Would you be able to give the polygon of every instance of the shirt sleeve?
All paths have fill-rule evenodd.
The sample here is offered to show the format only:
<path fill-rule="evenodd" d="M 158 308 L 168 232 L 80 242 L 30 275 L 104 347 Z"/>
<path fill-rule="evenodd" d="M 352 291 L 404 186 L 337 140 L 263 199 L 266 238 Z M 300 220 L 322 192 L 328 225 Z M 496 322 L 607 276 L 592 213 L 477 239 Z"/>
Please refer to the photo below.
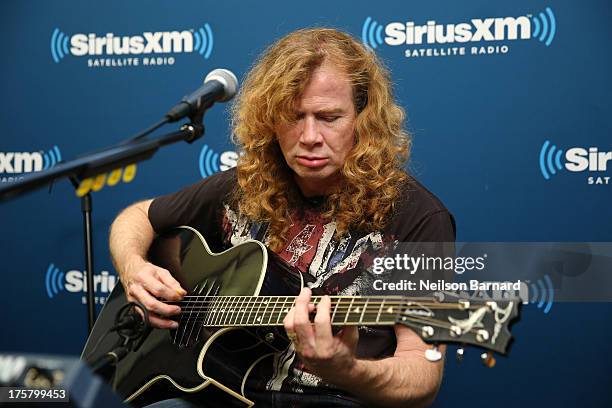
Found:
<path fill-rule="evenodd" d="M 229 198 L 233 187 L 232 178 L 236 176 L 234 171 L 229 170 L 222 173 L 218 173 L 176 192 L 155 198 L 149 207 L 148 216 L 151 224 L 156 233 L 162 233 L 172 228 L 185 225 L 196 229 L 208 240 L 219 242 L 221 238 L 221 225 L 224 212 L 224 204 Z"/>
<path fill-rule="evenodd" d="M 410 242 L 454 242 L 456 238 L 456 227 L 454 218 L 447 210 L 440 210 L 426 216 L 411 230 L 410 235 L 403 241 Z"/>

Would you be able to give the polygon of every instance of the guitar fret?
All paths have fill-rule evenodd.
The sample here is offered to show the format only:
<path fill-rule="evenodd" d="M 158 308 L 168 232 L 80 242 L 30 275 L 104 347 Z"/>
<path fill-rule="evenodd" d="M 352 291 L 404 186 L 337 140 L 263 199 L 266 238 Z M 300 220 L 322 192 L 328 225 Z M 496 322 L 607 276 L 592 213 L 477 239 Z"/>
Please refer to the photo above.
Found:
<path fill-rule="evenodd" d="M 224 326 L 228 326 L 233 312 L 233 307 L 232 309 L 233 304 L 235 301 L 235 297 L 229 297 L 225 309 L 225 313 L 222 320 L 222 325 Z"/>
<path fill-rule="evenodd" d="M 213 298 L 213 299 L 209 301 L 209 309 L 208 311 L 206 323 L 208 327 L 209 326 L 212 325 L 212 321 L 214 314 L 214 306 L 217 299 L 215 298 Z"/>
<path fill-rule="evenodd" d="M 213 321 L 214 326 L 220 326 L 223 316 L 224 304 L 227 300 L 227 296 L 222 296 L 221 295 L 220 300 L 218 307 L 216 311 L 217 311 L 214 322 Z"/>
<path fill-rule="evenodd" d="M 288 297 L 287 300 L 288 305 L 285 308 L 283 319 L 295 305 L 295 297 Z"/>
<path fill-rule="evenodd" d="M 334 322 L 338 307 L 340 303 L 342 298 L 337 298 L 332 315 L 331 320 L 332 325 Z"/>
<path fill-rule="evenodd" d="M 215 318 L 214 323 L 215 326 L 219 326 L 219 324 L 223 316 L 224 305 L 228 299 L 224 296 L 221 297 L 221 301 L 219 304 L 218 311 L 217 309 L 217 314 Z"/>
<path fill-rule="evenodd" d="M 248 308 L 248 314 L 244 323 L 245 326 L 248 326 L 251 316 L 254 311 L 254 307 L 257 300 L 257 298 L 256 297 L 252 297 L 249 301 Z"/>
<path fill-rule="evenodd" d="M 250 326 L 252 322 L 256 316 L 257 311 L 255 307 L 257 305 L 258 301 L 257 297 L 253 297 L 250 307 L 249 315 L 247 317 L 245 324 L 246 326 Z M 253 320 L 251 320 L 251 317 L 254 313 Z"/>
<path fill-rule="evenodd" d="M 245 322 L 244 325 L 248 326 L 249 324 L 249 320 L 254 308 L 254 302 L 256 301 L 256 297 L 253 297 L 249 299 L 247 305 L 248 310 L 248 314 Z"/>
<path fill-rule="evenodd" d="M 247 311 L 250 310 L 251 298 L 250 297 L 246 298 L 246 303 L 245 305 L 243 301 L 242 304 L 243 307 L 242 312 L 242 316 L 240 319 L 240 323 L 241 327 L 243 324 L 242 320 L 243 321 Z"/>
<path fill-rule="evenodd" d="M 234 296 L 230 306 L 230 310 L 228 314 L 227 324 L 228 326 L 232 326 L 234 325 L 232 321 L 235 317 L 236 312 L 236 308 L 238 304 L 239 298 L 236 296 Z"/>
<path fill-rule="evenodd" d="M 363 310 L 359 319 L 359 323 L 363 323 L 363 318 L 366 311 L 369 299 L 369 298 L 366 297 L 365 303 L 363 307 Z"/>
<path fill-rule="evenodd" d="M 293 297 L 284 297 L 281 310 L 279 312 L 277 320 L 277 324 L 282 325 L 283 325 L 284 321 L 284 319 L 290 309 L 290 305 L 289 307 L 287 303 L 292 302 Z"/>
<path fill-rule="evenodd" d="M 246 308 L 245 301 L 247 301 L 251 298 L 242 296 L 240 298 L 239 305 L 239 309 L 236 314 L 236 317 L 234 323 L 235 325 L 239 326 L 241 325 L 244 318 L 244 316 L 246 312 Z"/>
<path fill-rule="evenodd" d="M 254 309 L 254 305 L 256 301 L 256 297 L 252 297 L 248 299 L 246 308 L 245 313 L 248 311 L 248 314 L 246 314 L 246 318 L 244 324 L 244 325 L 248 325 L 251 314 L 252 313 Z"/>
<path fill-rule="evenodd" d="M 222 307 L 221 311 L 217 324 L 220 326 L 224 326 L 226 322 L 227 316 L 229 303 L 231 303 L 231 297 L 224 297 L 224 303 Z"/>
<path fill-rule="evenodd" d="M 244 298 L 242 297 L 237 297 L 236 304 L 237 308 L 234 313 L 234 320 L 232 324 L 235 326 L 238 322 L 237 323 L 238 318 L 240 315 L 241 309 L 242 311 L 244 306 L 243 302 Z"/>
<path fill-rule="evenodd" d="M 214 323 L 215 318 L 218 310 L 219 304 L 221 302 L 222 298 L 220 298 L 216 297 L 211 304 L 211 312 L 212 312 L 209 320 L 209 324 L 212 326 Z"/>
<path fill-rule="evenodd" d="M 260 320 L 259 314 L 260 308 L 261 310 L 261 305 L 262 305 L 261 301 L 259 297 L 257 297 L 258 303 L 257 311 L 256 312 L 254 316 L 253 322 L 251 322 L 251 325 L 256 325 L 256 322 L 259 318 Z"/>
<path fill-rule="evenodd" d="M 228 300 L 225 306 L 225 310 L 221 320 L 221 325 L 225 326 L 229 325 L 229 318 L 231 317 L 232 309 L 232 305 L 235 299 L 235 297 L 228 297 Z"/>
<path fill-rule="evenodd" d="M 210 325 L 209 324 L 211 313 L 211 303 L 213 303 L 209 300 L 207 300 L 204 304 L 206 307 L 206 309 L 204 321 L 204 325 L 206 326 Z"/>
<path fill-rule="evenodd" d="M 237 321 L 240 314 L 241 308 L 242 310 L 243 297 L 239 296 L 240 297 L 236 297 L 236 303 L 233 316 L 233 320 L 232 325 L 235 326 L 237 325 Z"/>
<path fill-rule="evenodd" d="M 265 318 L 265 315 L 268 308 L 270 304 L 270 298 L 266 297 L 265 299 L 264 297 L 264 303 L 266 306 L 261 316 L 258 317 L 258 323 L 260 323 L 261 324 Z"/>
<path fill-rule="evenodd" d="M 212 305 L 214 301 L 209 300 L 209 295 L 212 293 L 216 293 L 214 292 L 213 292 L 215 280 L 213 280 L 210 284 L 208 289 L 205 295 L 205 300 L 203 304 L 204 305 L 206 310 L 205 314 L 206 318 L 205 319 L 205 323 L 206 325 L 210 324 L 211 315 L 211 311 Z"/>
<path fill-rule="evenodd" d="M 271 325 L 271 321 L 277 308 L 278 303 L 278 299 L 277 297 L 275 301 L 274 301 L 272 309 L 269 316 L 267 324 L 270 325 Z"/>
<path fill-rule="evenodd" d="M 385 301 L 383 297 L 383 299 L 381 303 L 380 308 L 379 308 L 376 320 L 377 324 L 378 322 L 379 324 L 380 320 L 381 313 L 383 309 Z"/>
<path fill-rule="evenodd" d="M 226 326 L 231 326 L 231 319 L 233 316 L 234 310 L 234 306 L 237 300 L 235 296 L 233 296 L 228 303 L 227 308 L 227 312 L 224 319 L 223 325 Z"/>
<path fill-rule="evenodd" d="M 347 323 L 349 315 L 351 311 L 353 303 L 354 303 L 354 298 L 355 297 L 351 298 L 351 302 L 347 310 L 344 321 L 345 325 Z"/>
<path fill-rule="evenodd" d="M 215 320 L 217 319 L 220 308 L 220 304 L 222 303 L 223 299 L 222 297 L 217 297 L 214 301 L 212 307 L 212 314 L 210 324 L 211 322 L 211 326 L 215 326 Z"/>
<path fill-rule="evenodd" d="M 286 306 L 287 301 L 288 303 L 289 297 L 285 297 L 280 311 L 279 311 L 276 323 L 279 324 L 281 323 L 281 318 L 284 318 Z"/>

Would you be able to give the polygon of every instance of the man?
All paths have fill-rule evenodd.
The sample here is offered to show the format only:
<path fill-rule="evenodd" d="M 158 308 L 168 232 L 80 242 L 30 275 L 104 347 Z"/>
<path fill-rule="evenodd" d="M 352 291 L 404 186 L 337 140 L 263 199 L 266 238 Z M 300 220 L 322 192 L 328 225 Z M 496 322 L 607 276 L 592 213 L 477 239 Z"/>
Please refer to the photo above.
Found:
<path fill-rule="evenodd" d="M 249 238 L 259 239 L 288 263 L 298 268 L 311 288 L 319 288 L 331 295 L 362 295 L 371 291 L 373 276 L 371 270 L 372 259 L 401 241 L 444 242 L 455 241 L 452 217 L 437 198 L 404 172 L 403 165 L 408 153 L 409 138 L 403 129 L 404 111 L 394 103 L 388 74 L 372 52 L 348 35 L 333 29 L 310 29 L 293 32 L 269 47 L 247 76 L 233 109 L 233 127 L 235 139 L 243 153 L 236 169 L 217 174 L 174 194 L 135 204 L 120 214 L 113 224 L 110 238 L 111 254 L 129 298 L 141 301 L 152 312 L 151 323 L 160 328 L 177 328 L 172 316 L 180 312 L 179 307 L 161 303 L 157 298 L 177 300 L 186 294 L 169 272 L 147 262 L 146 254 L 155 233 L 180 225 L 190 225 L 201 232 L 213 250 L 218 252 Z M 441 381 L 443 362 L 431 363 L 423 357 L 428 346 L 412 331 L 401 325 L 386 329 L 370 327 L 346 328 L 334 334 L 330 322 L 330 301 L 326 296 L 315 309 L 310 303 L 311 289 L 304 288 L 283 323 L 292 344 L 253 376 L 257 379 L 250 386 L 263 405 L 275 403 L 279 406 L 423 406 L 432 403 Z M 309 312 L 315 312 L 314 322 L 309 319 Z"/>

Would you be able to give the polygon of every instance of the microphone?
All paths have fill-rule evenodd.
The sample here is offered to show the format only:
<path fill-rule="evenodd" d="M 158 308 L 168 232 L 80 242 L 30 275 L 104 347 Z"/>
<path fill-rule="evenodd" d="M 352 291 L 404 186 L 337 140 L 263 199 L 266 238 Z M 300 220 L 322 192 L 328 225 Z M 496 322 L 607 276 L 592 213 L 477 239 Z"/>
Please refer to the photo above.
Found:
<path fill-rule="evenodd" d="M 226 69 L 215 69 L 208 74 L 205 78 L 202 86 L 192 93 L 186 96 L 165 115 L 169 122 L 175 122 L 187 116 L 193 115 L 202 108 L 207 109 L 215 102 L 226 102 L 234 97 L 238 88 L 238 81 L 235 75 L 230 71 Z"/>
<path fill-rule="evenodd" d="M 139 302 L 129 302 L 122 306 L 116 314 L 114 325 L 109 329 L 111 331 L 123 332 L 125 329 L 127 333 L 137 332 L 149 326 L 148 310 Z M 144 318 L 137 312 L 137 308 L 141 310 L 144 316 Z"/>
<path fill-rule="evenodd" d="M 129 328 L 131 329 L 144 322 L 143 318 L 135 311 L 130 311 L 127 315 L 122 317 L 111 329 L 111 331 L 117 331 Z"/>

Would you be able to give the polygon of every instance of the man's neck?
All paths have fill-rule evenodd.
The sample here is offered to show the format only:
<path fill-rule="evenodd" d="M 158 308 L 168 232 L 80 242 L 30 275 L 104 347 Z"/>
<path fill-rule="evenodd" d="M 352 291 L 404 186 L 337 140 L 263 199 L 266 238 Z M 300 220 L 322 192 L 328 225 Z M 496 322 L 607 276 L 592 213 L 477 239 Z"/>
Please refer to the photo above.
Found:
<path fill-rule="evenodd" d="M 340 181 L 340 176 L 336 177 L 332 180 L 318 180 L 313 182 L 309 182 L 308 180 L 299 179 L 294 173 L 294 179 L 299 189 L 303 196 L 307 198 L 327 196 L 331 194 L 337 186 Z"/>

